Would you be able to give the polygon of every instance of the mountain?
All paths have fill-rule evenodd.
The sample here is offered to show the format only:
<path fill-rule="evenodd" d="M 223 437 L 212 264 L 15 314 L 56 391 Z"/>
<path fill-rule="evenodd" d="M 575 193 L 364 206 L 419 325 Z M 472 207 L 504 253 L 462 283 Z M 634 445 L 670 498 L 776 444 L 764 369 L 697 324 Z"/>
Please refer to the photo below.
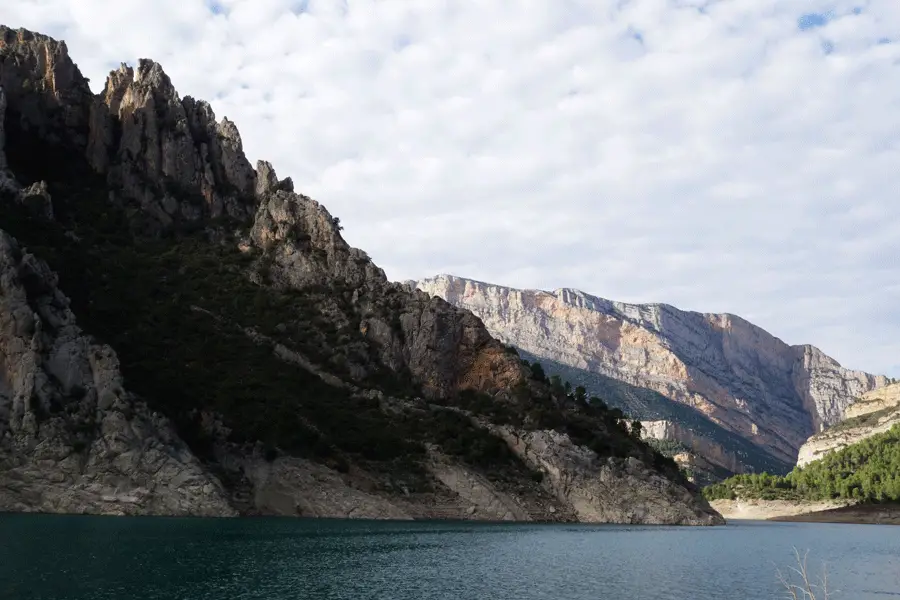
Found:
<path fill-rule="evenodd" d="M 798 449 L 811 434 L 839 421 L 853 398 L 891 383 L 889 378 L 846 369 L 811 345 L 791 346 L 736 315 L 686 312 L 665 304 L 636 305 L 606 300 L 570 288 L 553 291 L 519 290 L 447 275 L 408 284 L 476 314 L 495 337 L 544 361 L 552 361 L 549 370 L 566 368 L 568 379 L 578 380 L 609 403 L 642 420 L 657 422 L 656 431 L 686 445 L 709 462 L 731 472 L 755 471 L 786 472 L 796 462 Z"/>
<path fill-rule="evenodd" d="M 900 424 L 900 384 L 893 384 L 866 393 L 847 408 L 843 420 L 809 438 L 800 448 L 797 465 L 801 467 L 832 453 L 871 437 L 888 431 L 894 426 Z"/>
<path fill-rule="evenodd" d="M 262 514 L 372 518 L 451 518 L 697 524 L 724 522 L 673 464 L 632 434 L 616 413 L 603 406 L 577 402 L 537 378 L 468 311 L 390 281 L 363 251 L 350 247 L 341 237 L 339 220 L 262 161 L 252 168 L 243 151 L 239 130 L 229 119 L 217 120 L 209 104 L 178 93 L 160 65 L 146 58 L 111 72 L 101 93 L 94 96 L 63 43 L 41 34 L 0 26 L 0 489 L 0 510 L 121 514 L 213 515 Z"/>

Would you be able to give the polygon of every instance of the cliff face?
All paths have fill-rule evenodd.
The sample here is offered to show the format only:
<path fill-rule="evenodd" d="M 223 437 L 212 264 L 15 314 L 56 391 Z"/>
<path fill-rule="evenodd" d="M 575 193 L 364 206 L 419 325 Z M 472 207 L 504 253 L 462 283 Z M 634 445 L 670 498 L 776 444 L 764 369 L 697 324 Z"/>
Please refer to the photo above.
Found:
<path fill-rule="evenodd" d="M 797 465 L 801 467 L 828 454 L 842 449 L 877 434 L 887 431 L 900 422 L 900 384 L 892 384 L 864 394 L 844 410 L 844 418 L 830 427 L 810 437 L 800 448 Z"/>
<path fill-rule="evenodd" d="M 714 423 L 745 438 L 782 463 L 792 464 L 803 441 L 814 431 L 838 421 L 853 397 L 888 384 L 887 378 L 844 368 L 812 346 L 790 346 L 737 316 L 686 312 L 663 304 L 633 305 L 606 300 L 568 289 L 551 292 L 512 289 L 450 276 L 440 276 L 415 283 L 419 289 L 477 314 L 495 337 L 535 355 L 655 391 L 671 400 L 693 408 Z"/>
<path fill-rule="evenodd" d="M 250 166 L 233 122 L 216 119 L 208 103 L 180 96 L 160 66 L 149 59 L 111 72 L 103 92 L 94 97 L 62 43 L 37 33 L 0 28 L 0 150 L 0 415 L 0 510 L 134 514 L 263 514 L 387 518 L 443 517 L 715 524 L 723 521 L 677 472 L 600 409 L 576 406 L 529 377 L 527 369 L 470 312 L 389 281 L 364 252 L 350 247 L 341 237 L 339 221 L 317 202 L 294 191 L 291 179 L 279 180 L 268 162 Z"/>
<path fill-rule="evenodd" d="M 56 288 L 57 278 L 42 261 L 22 250 L 10 236 L 0 230 L 0 511 L 99 512 L 110 514 L 183 514 L 217 516 L 234 514 L 219 481 L 209 475 L 163 416 L 151 411 L 125 391 L 116 354 L 110 347 L 92 342 L 77 326 L 67 298 Z"/>
<path fill-rule="evenodd" d="M 694 470 L 701 470 L 706 475 L 705 479 L 714 480 L 715 476 L 714 470 L 709 467 L 713 465 L 720 468 L 718 472 L 738 473 L 743 472 L 744 466 L 741 457 L 714 440 L 700 434 L 689 427 L 675 421 L 667 420 L 655 420 L 651 421 L 641 421 L 642 427 L 642 436 L 647 439 L 665 441 L 676 441 L 691 451 L 675 456 L 676 462 Z"/>
<path fill-rule="evenodd" d="M 358 331 L 377 346 L 380 360 L 394 371 L 408 370 L 426 394 L 441 396 L 463 388 L 487 392 L 508 389 L 523 378 L 523 366 L 505 351 L 471 312 L 454 307 L 440 299 L 388 282 L 384 274 L 363 251 L 349 246 L 340 235 L 339 222 L 319 203 L 305 196 L 271 185 L 265 186 L 250 234 L 250 242 L 267 254 L 271 276 L 276 285 L 296 289 L 341 281 L 352 288 L 352 310 L 359 315 Z M 277 181 L 270 165 L 260 164 L 259 168 Z"/>

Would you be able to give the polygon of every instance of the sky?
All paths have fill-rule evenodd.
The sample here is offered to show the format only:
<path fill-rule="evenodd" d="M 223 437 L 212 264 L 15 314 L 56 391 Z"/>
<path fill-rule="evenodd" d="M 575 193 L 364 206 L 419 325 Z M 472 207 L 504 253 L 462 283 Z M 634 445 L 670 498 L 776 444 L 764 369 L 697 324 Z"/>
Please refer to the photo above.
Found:
<path fill-rule="evenodd" d="M 237 122 L 250 160 L 270 159 L 280 177 L 291 176 L 298 191 L 315 198 L 341 219 L 347 241 L 365 250 L 396 281 L 447 273 L 515 287 L 550 289 L 569 287 L 623 302 L 665 302 L 687 310 L 737 313 L 791 344 L 812 343 L 848 367 L 900 377 L 900 129 L 900 2 L 893 0 L 403 0 L 15 0 L 0 8 L 0 22 L 61 37 L 97 93 L 110 70 L 143 56 L 160 62 L 181 94 L 209 100 L 217 115 Z"/>

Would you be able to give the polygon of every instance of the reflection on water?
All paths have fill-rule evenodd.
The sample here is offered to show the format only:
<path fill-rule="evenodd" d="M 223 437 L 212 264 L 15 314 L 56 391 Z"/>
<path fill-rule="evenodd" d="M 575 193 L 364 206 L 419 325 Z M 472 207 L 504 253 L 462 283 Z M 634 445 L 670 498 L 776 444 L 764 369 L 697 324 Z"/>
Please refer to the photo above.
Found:
<path fill-rule="evenodd" d="M 127 599 L 192 600 L 261 599 L 345 600 L 530 599 L 577 600 L 759 600 L 785 597 L 776 579 L 776 568 L 791 567 L 794 547 L 810 550 L 810 564 L 818 571 L 825 560 L 831 582 L 847 600 L 900 599 L 900 528 L 882 526 L 738 522 L 718 528 L 495 524 L 428 522 L 409 523 L 275 519 L 222 520 L 21 515 L 0 515 L 0 598 L 14 600 L 113 600 Z"/>

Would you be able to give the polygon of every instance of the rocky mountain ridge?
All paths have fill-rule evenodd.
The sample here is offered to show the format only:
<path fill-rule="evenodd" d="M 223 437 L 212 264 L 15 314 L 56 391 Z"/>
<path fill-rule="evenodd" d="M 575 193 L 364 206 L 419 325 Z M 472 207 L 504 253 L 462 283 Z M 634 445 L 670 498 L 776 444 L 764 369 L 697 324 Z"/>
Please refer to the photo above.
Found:
<path fill-rule="evenodd" d="M 694 411 L 707 420 L 748 441 L 788 468 L 795 462 L 799 448 L 810 434 L 839 421 L 852 398 L 889 384 L 890 378 L 845 369 L 812 345 L 790 346 L 736 315 L 686 312 L 664 304 L 637 305 L 611 301 L 566 288 L 550 292 L 514 289 L 442 274 L 410 285 L 476 314 L 496 338 L 537 356 L 655 392 Z M 734 470 L 733 456 L 703 456 L 715 464 Z M 666 429 L 678 438 L 675 427 Z"/>
<path fill-rule="evenodd" d="M 811 436 L 801 447 L 799 451 L 797 466 L 802 467 L 826 455 L 862 441 L 875 435 L 889 431 L 892 427 L 900 422 L 900 384 L 893 384 L 865 393 L 845 410 L 844 419 L 822 431 Z"/>
<path fill-rule="evenodd" d="M 320 204 L 294 191 L 290 179 L 279 180 L 269 163 L 248 164 L 234 123 L 216 119 L 209 104 L 179 95 L 161 67 L 149 59 L 111 72 L 103 92 L 94 97 L 63 43 L 37 33 L 0 26 L 0 170 L 6 183 L 0 193 L 0 259 L 3 293 L 0 327 L 0 510 L 134 514 L 267 514 L 385 518 L 441 517 L 714 524 L 723 521 L 671 465 L 630 435 L 609 413 L 553 394 L 469 312 L 387 280 L 366 254 L 343 241 L 338 221 Z M 38 181 L 37 194 L 23 194 L 20 181 Z"/>

